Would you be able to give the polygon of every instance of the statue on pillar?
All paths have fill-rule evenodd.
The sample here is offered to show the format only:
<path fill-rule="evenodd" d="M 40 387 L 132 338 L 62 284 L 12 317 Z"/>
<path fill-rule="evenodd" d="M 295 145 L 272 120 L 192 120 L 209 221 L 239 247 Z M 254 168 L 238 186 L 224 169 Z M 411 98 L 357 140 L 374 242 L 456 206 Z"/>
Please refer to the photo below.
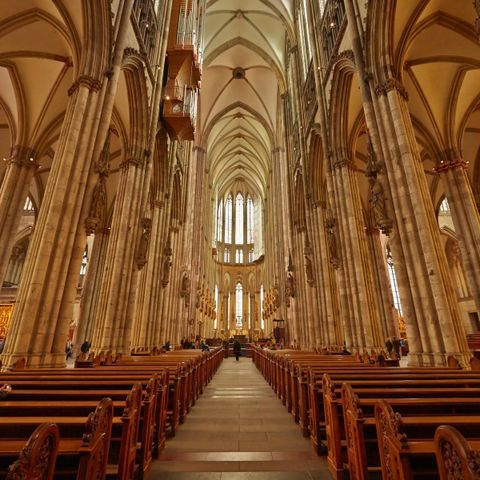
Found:
<path fill-rule="evenodd" d="M 152 224 L 151 219 L 147 218 L 142 218 L 142 225 L 143 231 L 140 240 L 138 250 L 136 257 L 136 263 L 138 270 L 142 269 L 147 262 L 147 258 L 149 242 L 150 241 L 151 229 Z"/>
<path fill-rule="evenodd" d="M 180 296 L 185 299 L 184 300 L 185 307 L 188 308 L 190 304 L 190 284 L 189 273 L 186 269 L 182 274 L 181 280 L 180 291 Z"/>
<path fill-rule="evenodd" d="M 368 140 L 368 160 L 366 172 L 369 183 L 368 202 L 375 226 L 381 230 L 386 235 L 388 235 L 392 227 L 392 222 L 388 216 L 384 189 L 378 177 L 380 171 L 380 167 L 377 163 L 371 142 Z"/>
<path fill-rule="evenodd" d="M 314 273 L 312 261 L 309 255 L 305 254 L 304 256 L 305 260 L 305 268 L 307 283 L 311 286 L 315 285 L 314 284 Z"/>
<path fill-rule="evenodd" d="M 94 169 L 98 176 L 97 182 L 92 193 L 92 200 L 90 206 L 88 217 L 85 220 L 86 235 L 94 234 L 104 222 L 106 214 L 107 202 L 106 180 L 109 175 L 110 136 L 111 130 L 109 130 L 107 136 L 104 146 L 97 161 L 95 162 Z"/>
<path fill-rule="evenodd" d="M 161 282 L 163 287 L 167 286 L 169 282 L 170 270 L 172 266 L 172 257 L 173 253 L 172 249 L 168 243 L 166 247 L 164 249 L 162 269 L 162 278 Z"/>
<path fill-rule="evenodd" d="M 338 268 L 340 264 L 335 229 L 336 222 L 334 218 L 328 217 L 325 222 L 326 231 L 327 237 L 327 243 L 328 247 L 330 264 L 331 264 L 333 268 Z"/>
<path fill-rule="evenodd" d="M 287 267 L 286 277 L 285 284 L 285 301 L 287 308 L 290 307 L 290 299 L 295 297 L 295 281 L 293 273 L 293 268 L 294 268 L 292 263 L 291 254 L 289 254 L 289 263 Z"/>
<path fill-rule="evenodd" d="M 375 225 L 386 235 L 391 231 L 392 221 L 388 217 L 386 208 L 384 190 L 378 178 L 372 176 L 369 179 L 369 188 L 368 201 L 373 217 Z"/>

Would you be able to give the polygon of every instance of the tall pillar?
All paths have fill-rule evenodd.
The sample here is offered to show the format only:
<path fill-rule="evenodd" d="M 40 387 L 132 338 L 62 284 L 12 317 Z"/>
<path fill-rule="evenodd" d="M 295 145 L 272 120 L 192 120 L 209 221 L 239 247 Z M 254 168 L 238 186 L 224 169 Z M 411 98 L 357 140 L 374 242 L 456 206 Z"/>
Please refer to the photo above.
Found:
<path fill-rule="evenodd" d="M 93 334 L 95 327 L 95 320 L 101 286 L 103 270 L 105 267 L 105 262 L 110 230 L 106 228 L 95 234 L 92 252 L 88 263 L 88 267 L 80 305 L 80 315 L 76 337 L 75 348 L 76 355 L 80 352 L 80 345 L 87 339 L 91 344 Z"/>
<path fill-rule="evenodd" d="M 118 26 L 113 56 L 103 51 L 97 52 L 100 59 L 112 58 L 107 79 L 93 77 L 95 69 L 104 73 L 108 65 L 93 65 L 87 61 L 87 68 L 93 69 L 81 73 L 68 92 L 70 97 L 40 212 L 30 245 L 9 333 L 2 357 L 3 368 L 8 368 L 18 360 L 24 358 L 28 366 L 63 366 L 65 362 L 65 342 L 72 314 L 83 250 L 86 240 L 81 218 L 92 161 L 99 156 L 106 139 L 113 109 L 113 102 L 117 87 L 130 18 L 133 0 L 126 0 L 117 16 Z"/>
<path fill-rule="evenodd" d="M 384 342 L 386 339 L 399 335 L 398 329 L 395 325 L 397 315 L 394 308 L 393 297 L 389 281 L 385 260 L 385 255 L 382 249 L 379 230 L 368 226 L 365 232 L 367 238 L 369 253 L 372 263 L 373 278 L 374 282 L 374 287 L 380 312 L 381 337 Z"/>
<path fill-rule="evenodd" d="M 458 241 L 462 255 L 462 259 L 470 290 L 478 311 L 480 311 L 480 218 L 471 186 L 466 170 L 468 166 L 459 153 L 453 150 L 445 152 L 446 159 L 441 161 L 436 170 L 442 180 L 447 196 Z"/>
<path fill-rule="evenodd" d="M 129 296 L 134 289 L 132 283 L 134 273 L 135 247 L 137 243 L 139 232 L 138 224 L 140 216 L 140 196 L 142 192 L 143 178 L 147 156 L 146 151 L 140 147 L 133 147 L 127 153 L 126 158 L 121 167 L 119 184 L 116 196 L 110 235 L 100 297 L 96 318 L 96 327 L 92 344 L 92 351 L 109 351 L 126 354 L 130 346 L 131 319 L 128 315 L 128 307 L 131 302 Z"/>
<path fill-rule="evenodd" d="M 30 148 L 18 145 L 16 145 L 11 149 L 8 161 L 8 165 L 0 189 L 0 287 L 4 281 L 16 235 L 21 218 L 24 206 L 34 174 L 38 166 L 35 156 L 35 152 Z"/>
<path fill-rule="evenodd" d="M 380 349 L 383 345 L 377 301 L 375 294 L 370 255 L 366 245 L 363 217 L 360 207 L 361 204 L 358 189 L 356 173 L 351 170 L 350 162 L 340 157 L 336 162 L 333 178 L 336 192 L 335 200 L 337 204 L 337 213 L 340 220 L 342 248 L 344 255 L 341 267 L 345 270 L 344 277 L 348 291 L 350 306 L 349 313 L 356 331 L 356 338 L 353 346 L 357 348 Z"/>

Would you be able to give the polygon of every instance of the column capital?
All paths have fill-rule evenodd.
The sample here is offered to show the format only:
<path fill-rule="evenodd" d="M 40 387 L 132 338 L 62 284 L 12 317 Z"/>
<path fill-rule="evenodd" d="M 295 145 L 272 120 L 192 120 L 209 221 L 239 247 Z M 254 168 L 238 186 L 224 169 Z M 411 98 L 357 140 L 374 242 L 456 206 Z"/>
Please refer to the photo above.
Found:
<path fill-rule="evenodd" d="M 127 147 L 125 154 L 125 159 L 121 162 L 120 167 L 122 169 L 127 169 L 130 165 L 138 167 L 142 167 L 146 164 L 146 159 L 149 157 L 150 153 L 149 151 L 139 146 L 135 145 L 130 145 L 132 146 Z"/>
<path fill-rule="evenodd" d="M 100 90 L 102 86 L 102 82 L 100 80 L 88 75 L 82 74 L 84 75 L 79 75 L 68 90 L 68 96 L 72 96 L 81 86 L 88 88 L 88 90 L 96 92 Z"/>
<path fill-rule="evenodd" d="M 469 162 L 464 160 L 459 152 L 455 149 L 451 148 L 444 151 L 444 158 L 440 161 L 438 166 L 435 167 L 435 172 L 440 174 L 451 170 L 460 169 L 458 168 L 468 169 Z"/>
<path fill-rule="evenodd" d="M 199 145 L 197 145 L 193 147 L 193 152 L 199 152 L 197 153 L 207 154 L 206 149 Z"/>
<path fill-rule="evenodd" d="M 32 148 L 19 145 L 14 145 L 10 150 L 8 159 L 4 159 L 10 164 L 15 164 L 21 167 L 34 168 L 38 168 L 39 166 L 38 162 L 35 160 L 35 156 L 36 152 Z"/>
<path fill-rule="evenodd" d="M 386 96 L 389 92 L 393 90 L 397 91 L 404 100 L 408 102 L 408 93 L 406 89 L 402 83 L 397 79 L 393 77 L 389 77 L 383 84 L 378 84 L 375 88 L 375 93 L 379 96 L 384 95 Z"/>

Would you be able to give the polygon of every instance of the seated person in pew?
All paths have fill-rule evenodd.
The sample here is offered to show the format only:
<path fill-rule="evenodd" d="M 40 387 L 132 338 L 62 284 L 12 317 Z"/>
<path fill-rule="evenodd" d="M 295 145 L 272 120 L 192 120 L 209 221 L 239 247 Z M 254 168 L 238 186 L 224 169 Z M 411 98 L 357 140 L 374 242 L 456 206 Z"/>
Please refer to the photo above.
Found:
<path fill-rule="evenodd" d="M 0 387 L 0 400 L 3 400 L 7 398 L 12 389 L 11 385 L 7 384 L 5 384 Z"/>

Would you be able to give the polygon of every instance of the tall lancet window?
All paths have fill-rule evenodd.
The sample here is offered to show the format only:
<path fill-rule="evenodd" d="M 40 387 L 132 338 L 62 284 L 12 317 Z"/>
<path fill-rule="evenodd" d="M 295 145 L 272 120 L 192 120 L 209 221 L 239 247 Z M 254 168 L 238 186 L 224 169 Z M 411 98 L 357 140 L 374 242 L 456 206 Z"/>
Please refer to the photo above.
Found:
<path fill-rule="evenodd" d="M 225 206 L 225 243 L 232 243 L 232 221 L 233 203 L 232 196 L 233 195 L 229 194 L 226 201 Z"/>
<path fill-rule="evenodd" d="M 218 205 L 217 216 L 217 241 L 222 241 L 223 227 L 223 201 L 221 200 Z"/>
<path fill-rule="evenodd" d="M 247 200 L 247 243 L 249 244 L 253 244 L 254 242 L 254 212 L 253 201 L 250 195 L 248 195 Z"/>
<path fill-rule="evenodd" d="M 236 197 L 235 224 L 235 244 L 243 244 L 244 240 L 244 235 L 243 231 L 244 225 L 244 218 L 243 211 L 244 201 L 242 193 L 238 193 Z"/>
<path fill-rule="evenodd" d="M 241 283 L 237 283 L 235 291 L 235 320 L 236 328 L 242 328 L 243 324 L 243 288 Z"/>
<path fill-rule="evenodd" d="M 396 308 L 400 315 L 403 315 L 402 307 L 399 292 L 397 278 L 394 265 L 392 254 L 389 245 L 387 245 L 386 253 L 389 278 L 391 286 L 393 297 L 394 303 L 394 307 Z"/>

